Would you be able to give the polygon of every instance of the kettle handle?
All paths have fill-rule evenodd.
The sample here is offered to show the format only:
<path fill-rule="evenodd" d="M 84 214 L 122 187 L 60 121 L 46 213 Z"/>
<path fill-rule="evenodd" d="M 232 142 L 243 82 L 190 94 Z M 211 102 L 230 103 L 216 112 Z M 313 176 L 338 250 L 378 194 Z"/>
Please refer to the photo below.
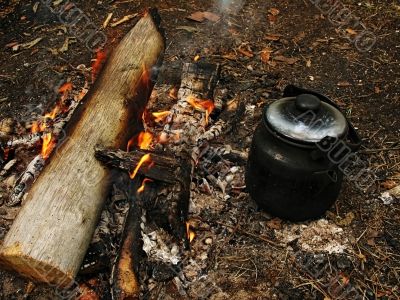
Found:
<path fill-rule="evenodd" d="M 309 94 L 313 95 L 317 97 L 322 101 L 327 103 L 331 105 L 340 111 L 341 110 L 338 105 L 331 100 L 327 97 L 317 92 L 292 85 L 288 85 L 284 90 L 283 97 L 295 97 L 302 94 Z M 349 129 L 347 137 L 350 142 L 347 143 L 351 150 L 355 152 L 360 148 L 362 142 L 361 138 L 357 132 L 352 124 L 344 114 L 343 114 L 346 119 Z"/>

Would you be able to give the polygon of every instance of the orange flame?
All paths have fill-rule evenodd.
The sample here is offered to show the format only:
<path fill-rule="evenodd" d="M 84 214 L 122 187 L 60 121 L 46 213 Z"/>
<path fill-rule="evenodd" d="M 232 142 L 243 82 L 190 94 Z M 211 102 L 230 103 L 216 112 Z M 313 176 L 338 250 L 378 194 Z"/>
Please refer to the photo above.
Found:
<path fill-rule="evenodd" d="M 146 182 L 152 182 L 154 181 L 148 178 L 145 178 L 142 182 L 142 183 L 138 190 L 137 191 L 138 193 L 142 193 L 144 191 Z"/>
<path fill-rule="evenodd" d="M 165 118 L 169 116 L 170 115 L 170 111 L 163 111 L 161 112 L 153 112 L 152 115 L 154 118 L 155 122 L 161 122 L 165 120 Z"/>
<path fill-rule="evenodd" d="M 204 100 L 198 99 L 192 96 L 190 96 L 189 98 L 188 96 L 187 102 L 192 105 L 195 109 L 206 112 L 206 126 L 208 123 L 209 116 L 214 109 L 215 107 L 214 102 L 211 100 L 207 100 L 209 99 Z"/>
<path fill-rule="evenodd" d="M 177 99 L 177 95 L 178 91 L 176 87 L 172 87 L 169 92 L 169 97 L 175 100 Z"/>
<path fill-rule="evenodd" d="M 189 222 L 186 222 L 186 230 L 187 236 L 189 240 L 189 242 L 192 242 L 194 240 L 195 236 L 196 236 L 194 231 L 192 230 Z"/>
<path fill-rule="evenodd" d="M 44 118 L 55 119 L 61 110 L 59 105 L 57 104 L 53 109 L 51 112 L 45 114 Z"/>
<path fill-rule="evenodd" d="M 138 164 L 134 170 L 130 175 L 130 178 L 133 179 L 135 178 L 139 170 L 143 164 L 147 162 L 148 163 L 150 164 L 152 162 L 150 154 L 145 154 L 140 160 Z"/>
<path fill-rule="evenodd" d="M 41 154 L 43 158 L 43 159 L 47 159 L 50 155 L 55 146 L 55 142 L 52 138 L 52 134 L 50 133 L 46 133 L 42 138 L 43 141 Z"/>
<path fill-rule="evenodd" d="M 92 82 L 94 82 L 98 74 L 99 73 L 106 58 L 106 52 L 101 50 L 97 50 L 96 55 L 96 57 L 92 65 Z"/>
<path fill-rule="evenodd" d="M 150 147 L 151 143 L 153 139 L 153 134 L 149 132 L 141 132 L 138 137 L 138 145 L 140 149 L 144 150 L 148 150 Z"/>

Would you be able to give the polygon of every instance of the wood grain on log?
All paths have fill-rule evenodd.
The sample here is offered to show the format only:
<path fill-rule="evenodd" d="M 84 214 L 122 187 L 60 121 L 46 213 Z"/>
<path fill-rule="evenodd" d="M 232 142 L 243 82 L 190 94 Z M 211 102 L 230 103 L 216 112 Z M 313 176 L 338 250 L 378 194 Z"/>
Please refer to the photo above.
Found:
<path fill-rule="evenodd" d="M 0 258 L 4 265 L 36 280 L 43 281 L 65 286 L 72 282 L 79 269 L 90 242 L 103 206 L 109 186 L 109 173 L 94 156 L 94 146 L 99 143 L 114 148 L 124 148 L 132 131 L 129 127 L 134 121 L 139 119 L 147 101 L 151 85 L 143 75 L 143 68 L 149 68 L 158 63 L 164 50 L 164 40 L 151 15 L 147 13 L 124 38 L 113 52 L 95 85 L 86 97 L 84 106 L 73 117 L 67 128 L 68 136 L 50 158 L 50 162 L 45 168 L 29 192 L 25 203 L 5 239 L 0 252 Z"/>

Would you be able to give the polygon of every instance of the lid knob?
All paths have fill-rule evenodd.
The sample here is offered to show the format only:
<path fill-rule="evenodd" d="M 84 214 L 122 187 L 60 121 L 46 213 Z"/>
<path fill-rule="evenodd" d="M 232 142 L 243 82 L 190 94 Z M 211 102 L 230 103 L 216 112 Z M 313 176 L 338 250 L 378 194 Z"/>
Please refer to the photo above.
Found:
<path fill-rule="evenodd" d="M 321 102 L 319 98 L 311 94 L 301 94 L 296 97 L 295 104 L 297 109 L 301 111 L 318 111 L 321 105 Z"/>

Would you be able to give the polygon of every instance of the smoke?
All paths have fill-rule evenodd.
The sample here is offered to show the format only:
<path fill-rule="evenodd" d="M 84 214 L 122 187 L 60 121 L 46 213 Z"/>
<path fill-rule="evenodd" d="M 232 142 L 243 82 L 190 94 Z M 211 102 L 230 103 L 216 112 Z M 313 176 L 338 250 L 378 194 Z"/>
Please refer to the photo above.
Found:
<path fill-rule="evenodd" d="M 216 4 L 215 5 L 218 10 L 219 11 L 223 14 L 236 14 L 241 10 L 245 3 L 245 0 L 216 0 Z"/>

